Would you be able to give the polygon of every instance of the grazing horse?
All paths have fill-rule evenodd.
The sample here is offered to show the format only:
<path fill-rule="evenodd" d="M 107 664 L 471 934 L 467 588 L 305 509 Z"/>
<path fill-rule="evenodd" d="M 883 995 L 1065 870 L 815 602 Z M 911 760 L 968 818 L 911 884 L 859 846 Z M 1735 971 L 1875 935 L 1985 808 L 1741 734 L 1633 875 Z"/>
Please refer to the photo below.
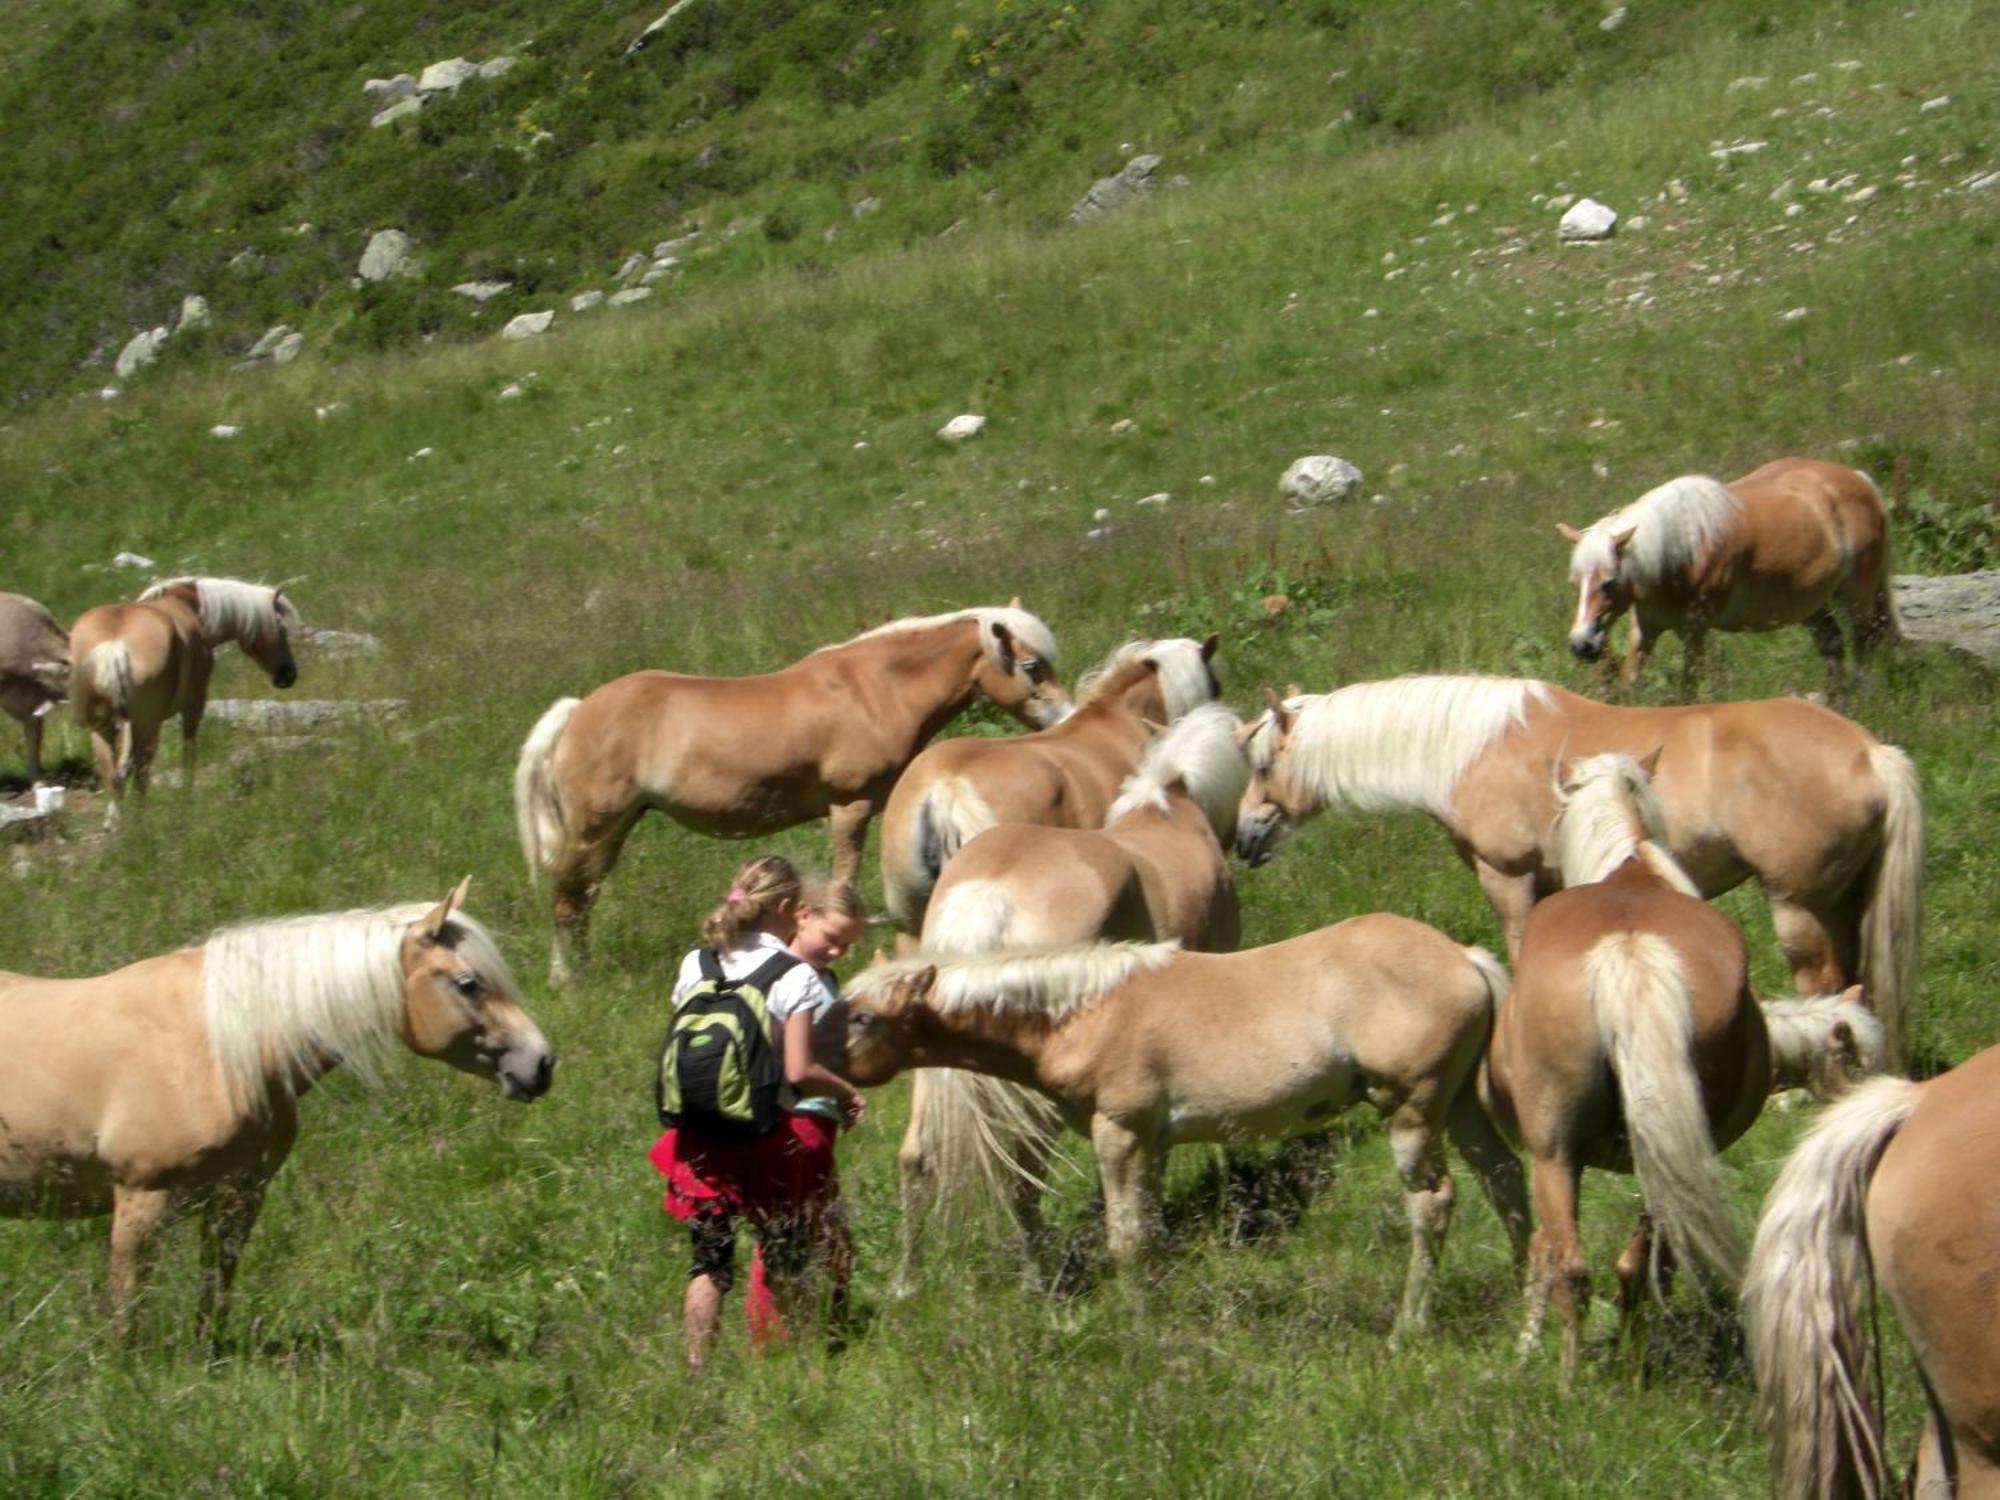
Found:
<path fill-rule="evenodd" d="M 1248 771 L 1234 713 L 1210 703 L 1189 711 L 1146 749 L 1138 770 L 1125 780 L 1101 830 L 1010 823 L 981 832 L 946 862 L 930 901 L 921 940 L 927 951 L 958 954 L 1072 945 L 1097 939 L 1172 940 L 1198 951 L 1234 951 L 1240 938 L 1240 913 L 1227 853 Z M 902 1255 L 894 1290 L 904 1296 L 915 1290 L 923 1226 L 937 1204 L 975 1185 L 1012 1198 L 1029 1266 L 1043 1180 L 1062 1128 L 1061 1116 L 1042 1096 L 1012 1083 L 961 1070 L 921 1070 L 912 1097 L 910 1118 L 899 1156 L 902 1178 Z"/>
<path fill-rule="evenodd" d="M 99 774 L 109 801 L 108 820 L 115 823 L 127 781 L 144 794 L 162 724 L 177 714 L 182 727 L 184 776 L 190 787 L 194 778 L 196 737 L 204 711 L 217 646 L 235 640 L 281 690 L 293 686 L 298 674 L 288 635 L 298 624 L 297 612 L 278 587 L 205 577 L 172 579 L 150 586 L 135 603 L 98 606 L 85 611 L 72 626 L 71 707 L 79 723 L 91 732 Z"/>
<path fill-rule="evenodd" d="M 1054 727 L 1021 738 L 962 737 L 930 746 L 913 760 L 891 793 L 883 817 L 882 857 L 885 910 L 901 932 L 912 936 L 922 929 L 930 893 L 946 860 L 976 834 L 997 824 L 1033 823 L 1076 828 L 1099 827 L 1124 778 L 1133 771 L 1157 727 L 1220 695 L 1210 662 L 1218 640 L 1213 635 L 1203 642 L 1182 639 L 1128 642 L 1079 682 L 1076 711 Z"/>
<path fill-rule="evenodd" d="M 1679 697 L 1692 698 L 1708 630 L 1761 631 L 1804 623 L 1826 663 L 1829 693 L 1838 702 L 1843 693 L 1843 643 L 1835 607 L 1847 616 L 1860 666 L 1881 637 L 1895 638 L 1896 624 L 1889 592 L 1887 524 L 1880 492 L 1866 475 L 1840 464 L 1784 457 L 1726 485 L 1708 476 L 1688 475 L 1669 481 L 1581 531 L 1563 522 L 1557 529 L 1572 546 L 1570 575 L 1579 592 L 1568 647 L 1582 661 L 1607 660 L 1611 624 L 1629 609 L 1632 617 L 1622 681 L 1630 688 L 1662 633 L 1678 630 L 1684 642 Z"/>
<path fill-rule="evenodd" d="M 1839 994 L 1760 1002 L 1770 1043 L 1771 1093 L 1802 1088 L 1822 1103 L 1845 1091 L 1858 1077 L 1881 1072 L 1883 1057 L 1883 1027 L 1862 1001 L 1862 987 L 1856 985 Z"/>
<path fill-rule="evenodd" d="M 26 741 L 27 776 L 31 786 L 41 778 L 40 752 L 43 716 L 68 697 L 71 668 L 69 638 L 46 608 L 23 595 L 0 592 L 0 708 L 20 722 Z"/>
<path fill-rule="evenodd" d="M 239 1254 L 257 1216 L 267 1187 L 298 1134 L 298 1097 L 342 1061 L 365 1066 L 394 1041 L 467 1072 L 497 1079 L 508 1097 L 533 1100 L 549 1087 L 553 1054 L 523 1010 L 513 980 L 486 930 L 461 911 L 465 882 L 441 902 L 252 923 L 218 930 L 203 945 L 139 961 L 109 974 L 85 979 L 50 979 L 0 973 L 0 1023 L 18 1055 L 34 1063 L 0 1070 L 0 1214 L 9 1217 L 111 1217 L 109 1288 L 114 1321 L 128 1328 L 154 1231 L 172 1216 L 195 1212 L 203 1222 L 200 1328 L 210 1338 L 219 1330 Z"/>
<path fill-rule="evenodd" d="M 1451 1216 L 1455 1192 L 1441 1147 L 1448 1129 L 1519 1245 L 1527 1228 L 1520 1169 L 1479 1106 L 1473 1080 L 1507 976 L 1492 957 L 1409 918 L 1374 913 L 1273 945 L 1231 955 L 1185 953 L 1167 944 L 1090 946 L 952 958 L 910 957 L 866 969 L 850 986 L 846 1075 L 863 1085 L 884 1083 L 905 1067 L 968 1068 L 1028 1085 L 1053 1100 L 1067 1123 L 1092 1139 L 1103 1187 L 1109 1255 L 1120 1274 L 1137 1271 L 1157 1239 L 1162 1172 L 1175 1144 L 1271 1137 L 1318 1125 L 1365 1098 L 1382 1114 L 1404 1189 L 1413 1243 L 1396 1330 L 1424 1328 L 1429 1280 Z"/>
<path fill-rule="evenodd" d="M 555 927 L 549 982 L 564 985 L 587 967 L 590 912 L 632 828 L 649 809 L 659 809 L 687 828 L 721 838 L 752 838 L 823 816 L 829 820 L 835 880 L 854 881 L 869 820 L 911 758 L 976 695 L 1036 726 L 1056 723 L 1068 711 L 1069 699 L 1054 674 L 1055 641 L 1045 625 L 1015 604 L 897 621 L 813 653 L 778 672 L 743 678 L 710 678 L 647 669 L 614 680 L 581 699 L 561 698 L 542 716 L 521 747 L 515 778 L 516 823 L 531 877 L 551 876 Z"/>
<path fill-rule="evenodd" d="M 1510 996 L 1497 1018 L 1481 1081 L 1482 1099 L 1500 1131 L 1525 1146 L 1537 1223 L 1531 1252 L 1523 1355 L 1536 1347 L 1552 1290 L 1562 1319 L 1562 1375 L 1574 1372 L 1590 1276 L 1577 1236 L 1577 1192 L 1584 1167 L 1637 1173 L 1644 1201 L 1640 1235 L 1618 1266 L 1627 1316 L 1637 1310 L 1655 1226 L 1681 1259 L 1697 1264 L 1734 1294 L 1743 1256 L 1716 1154 L 1754 1123 L 1772 1082 L 1763 1016 L 1749 989 L 1747 947 L 1735 922 L 1704 902 L 1658 839 L 1660 810 L 1643 763 L 1615 753 L 1571 763 L 1556 830 L 1569 887 L 1537 904 L 1526 922 Z"/>
<path fill-rule="evenodd" d="M 1828 1109 L 1788 1161 L 1765 1202 L 1745 1282 L 1744 1311 L 1763 1424 L 1769 1437 L 1777 1493 L 1784 1500 L 1873 1500 L 1908 1493 L 1920 1500 L 1991 1500 L 2000 1495 L 2000 1301 L 2000 1188 L 1991 1169 L 1993 1144 L 2000 1136 L 2000 1048 L 1990 1048 L 1923 1084 L 1888 1077 L 1866 1081 Z M 1878 1283 L 1917 1359 L 1928 1418 L 1908 1489 L 1891 1476 L 1875 1371 L 1872 1283 Z"/>
<path fill-rule="evenodd" d="M 1515 954 L 1535 899 L 1561 886 L 1564 874 L 1551 830 L 1556 810 L 1550 769 L 1566 756 L 1664 751 L 1655 788 L 1665 815 L 1665 846 L 1702 895 L 1711 898 L 1754 876 L 1769 902 L 1778 939 L 1801 994 L 1833 993 L 1858 980 L 1884 1025 L 1886 1066 L 1907 1067 L 1907 1015 L 1918 977 L 1924 834 L 1921 792 L 1909 757 L 1833 711 L 1794 698 L 1661 708 L 1608 706 L 1533 680 L 1468 677 L 1411 677 L 1285 700 L 1259 719 L 1252 745 L 1253 777 L 1239 821 L 1238 850 L 1255 866 L 1292 827 L 1326 807 L 1422 810 L 1443 824 L 1460 856 L 1473 868 Z"/>

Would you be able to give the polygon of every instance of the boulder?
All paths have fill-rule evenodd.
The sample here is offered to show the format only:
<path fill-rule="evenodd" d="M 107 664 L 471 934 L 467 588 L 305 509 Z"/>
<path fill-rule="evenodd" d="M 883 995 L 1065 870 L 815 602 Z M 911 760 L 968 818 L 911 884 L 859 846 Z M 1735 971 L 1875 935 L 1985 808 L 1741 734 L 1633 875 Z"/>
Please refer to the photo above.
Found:
<path fill-rule="evenodd" d="M 424 69 L 417 82 L 418 92 L 427 95 L 440 92 L 454 92 L 466 81 L 478 75 L 479 67 L 461 56 L 432 63 Z"/>
<path fill-rule="evenodd" d="M 309 645 L 315 657 L 324 660 L 345 660 L 379 655 L 381 643 L 377 637 L 367 633 L 330 628 L 308 628 L 302 632 L 304 642 Z"/>
<path fill-rule="evenodd" d="M 398 120 L 421 113 L 423 102 L 421 97 L 412 96 L 397 102 L 381 110 L 371 117 L 371 127 L 380 128 L 391 124 Z"/>
<path fill-rule="evenodd" d="M 1122 209 L 1152 193 L 1156 187 L 1155 178 L 1163 159 L 1157 155 L 1145 154 L 1132 157 L 1116 175 L 1098 179 L 1072 207 L 1069 217 L 1072 222 L 1085 222 Z"/>
<path fill-rule="evenodd" d="M 1918 641 L 1941 643 L 1977 656 L 1988 662 L 2000 664 L 2000 569 L 1988 569 L 1964 574 L 1935 576 L 1899 575 L 1890 578 L 1891 594 L 1905 637 Z"/>
<path fill-rule="evenodd" d="M 383 229 L 372 235 L 357 268 L 359 276 L 365 281 L 380 282 L 396 277 L 413 274 L 415 269 L 412 253 L 412 243 L 408 235 L 398 229 Z"/>
<path fill-rule="evenodd" d="M 520 314 L 508 322 L 501 332 L 504 338 L 516 340 L 531 338 L 546 332 L 554 321 L 555 313 L 552 309 Z"/>
<path fill-rule="evenodd" d="M 1355 465 L 1338 456 L 1321 454 L 1301 457 L 1286 470 L 1279 482 L 1280 493 L 1299 507 L 1333 504 L 1346 499 L 1358 491 L 1363 482 L 1363 474 Z"/>
<path fill-rule="evenodd" d="M 936 435 L 941 439 L 950 442 L 961 442 L 979 434 L 987 423 L 986 416 L 968 413 L 956 416 L 939 429 Z"/>
<path fill-rule="evenodd" d="M 650 45 L 678 15 L 695 0 L 677 0 L 671 7 L 647 26 L 628 47 L 628 52 L 638 52 Z"/>
<path fill-rule="evenodd" d="M 290 325 L 278 324 L 268 329 L 252 347 L 247 356 L 249 360 L 258 360 L 271 357 L 279 344 L 289 337 L 294 336 L 294 331 Z"/>
<path fill-rule="evenodd" d="M 625 307 L 649 298 L 654 294 L 651 286 L 639 286 L 626 288 L 610 295 L 606 300 L 606 305 L 612 307 Z"/>
<path fill-rule="evenodd" d="M 590 289 L 572 296 L 570 300 L 571 311 L 580 312 L 592 309 L 605 301 L 605 293 L 600 289 Z"/>
<path fill-rule="evenodd" d="M 385 107 L 418 96 L 418 80 L 408 73 L 400 73 L 390 78 L 372 78 L 363 83 L 363 91 L 372 97 L 378 108 Z"/>
<path fill-rule="evenodd" d="M 305 343 L 304 335 L 296 331 L 289 331 L 270 349 L 270 357 L 273 362 L 279 364 L 287 364 L 296 360 L 303 350 Z"/>
<path fill-rule="evenodd" d="M 1558 241 L 1568 244 L 1599 242 L 1610 238 L 1615 234 L 1619 216 L 1615 210 L 1586 196 L 1577 201 L 1564 212 L 1558 226 Z"/>
<path fill-rule="evenodd" d="M 515 58 L 503 55 L 493 58 L 478 66 L 477 73 L 480 79 L 488 81 L 498 79 L 513 69 L 517 63 Z"/>
<path fill-rule="evenodd" d="M 337 700 L 287 698 L 283 699 L 212 699 L 207 703 L 207 718 L 262 733 L 295 733 L 306 730 L 356 724 L 378 723 L 401 718 L 409 710 L 407 699 Z"/>
<path fill-rule="evenodd" d="M 480 280 L 455 285 L 450 289 L 453 293 L 463 296 L 482 304 L 497 296 L 512 290 L 513 286 L 512 282 L 501 280 Z"/>
<path fill-rule="evenodd" d="M 122 349 L 115 362 L 115 372 L 120 379 L 128 379 L 157 360 L 161 349 L 169 337 L 169 330 L 163 325 L 133 336 Z"/>
<path fill-rule="evenodd" d="M 183 300 L 175 332 L 205 326 L 212 321 L 209 305 L 204 297 L 197 294 L 188 294 Z"/>
<path fill-rule="evenodd" d="M 652 254 L 655 259 L 679 258 L 684 259 L 701 236 L 701 230 L 694 230 L 685 234 L 659 242 L 654 246 Z"/>

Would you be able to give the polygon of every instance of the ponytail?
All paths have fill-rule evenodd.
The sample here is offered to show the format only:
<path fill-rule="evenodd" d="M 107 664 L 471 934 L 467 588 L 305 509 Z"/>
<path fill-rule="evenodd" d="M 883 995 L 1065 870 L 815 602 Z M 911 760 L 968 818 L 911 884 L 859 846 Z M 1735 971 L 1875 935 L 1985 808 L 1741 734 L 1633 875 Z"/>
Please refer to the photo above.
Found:
<path fill-rule="evenodd" d="M 796 868 L 781 855 L 764 855 L 751 860 L 737 871 L 727 896 L 708 916 L 702 927 L 703 941 L 719 952 L 738 947 L 746 933 L 761 926 L 776 907 L 788 901 L 798 903 L 803 887 Z"/>

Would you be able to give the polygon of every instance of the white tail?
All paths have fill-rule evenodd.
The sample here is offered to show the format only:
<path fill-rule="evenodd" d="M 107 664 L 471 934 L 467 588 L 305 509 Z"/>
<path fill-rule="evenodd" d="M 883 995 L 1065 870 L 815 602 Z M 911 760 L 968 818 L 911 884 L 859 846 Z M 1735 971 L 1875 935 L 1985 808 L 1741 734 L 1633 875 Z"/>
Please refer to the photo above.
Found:
<path fill-rule="evenodd" d="M 1741 1282 L 1743 1253 L 1709 1127 L 1692 1057 L 1692 1011 L 1680 962 L 1670 943 L 1650 933 L 1623 933 L 1601 939 L 1586 956 L 1584 965 L 1593 1021 L 1618 1080 L 1636 1171 L 1647 1208 L 1679 1255 L 1707 1269 L 1733 1292 Z"/>
<path fill-rule="evenodd" d="M 84 659 L 83 666 L 93 693 L 112 709 L 120 719 L 128 717 L 133 686 L 133 665 L 129 648 L 123 641 L 106 641 L 91 648 Z"/>
<path fill-rule="evenodd" d="M 1064 1128 L 1061 1114 L 1049 1099 L 1023 1086 L 962 1069 L 930 1069 L 914 1124 L 933 1181 L 933 1209 L 948 1218 L 966 1216 L 973 1201 L 988 1203 L 1005 1215 L 1018 1192 L 1024 1186 L 1045 1191 L 1044 1175 Z"/>
<path fill-rule="evenodd" d="M 1465 956 L 1486 982 L 1492 1007 L 1496 1013 L 1510 992 L 1511 978 L 1507 970 L 1492 953 L 1482 947 L 1468 946 L 1462 949 Z"/>
<path fill-rule="evenodd" d="M 1784 1166 L 1765 1204 L 1745 1277 L 1743 1300 L 1746 1330 L 1758 1388 L 1758 1413 L 1770 1443 L 1778 1496 L 1786 1500 L 1878 1499 L 1892 1491 L 1874 1391 L 1867 1323 L 1873 1276 L 1864 1238 L 1866 1197 L 1879 1158 L 1916 1105 L 1920 1086 L 1899 1078 L 1869 1079 L 1827 1111 Z"/>
<path fill-rule="evenodd" d="M 1884 1023 L 1884 1067 L 1900 1073 L 1909 1067 L 1909 1014 L 1921 970 L 1920 934 L 1925 835 L 1921 789 L 1913 763 L 1900 748 L 1878 744 L 1869 751 L 1871 764 L 1883 788 L 1886 801 L 1882 846 L 1876 860 L 1861 924 L 1861 975 L 1867 1000 Z"/>
<path fill-rule="evenodd" d="M 565 839 L 566 828 L 560 792 L 550 772 L 554 749 L 581 700 L 574 698 L 559 698 L 537 722 L 522 745 L 515 774 L 514 791 L 517 830 L 531 879 L 537 879 L 550 868 Z"/>
<path fill-rule="evenodd" d="M 910 830 L 908 860 L 884 864 L 884 898 L 888 914 L 900 930 L 913 933 L 921 929 L 927 904 L 943 866 L 965 843 L 995 825 L 998 820 L 971 782 L 954 776 L 934 783 L 921 797 Z"/>
<path fill-rule="evenodd" d="M 934 952 L 976 954 L 1010 946 L 1010 930 L 1015 908 L 1011 897 L 1004 887 L 993 882 L 967 880 L 946 891 L 924 923 L 924 948 Z"/>

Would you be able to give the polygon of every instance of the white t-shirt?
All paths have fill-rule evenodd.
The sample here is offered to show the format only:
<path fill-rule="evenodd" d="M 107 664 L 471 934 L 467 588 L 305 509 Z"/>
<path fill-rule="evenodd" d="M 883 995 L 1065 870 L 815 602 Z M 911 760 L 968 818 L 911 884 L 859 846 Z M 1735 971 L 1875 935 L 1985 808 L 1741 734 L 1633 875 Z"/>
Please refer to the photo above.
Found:
<path fill-rule="evenodd" d="M 772 1046 L 777 1049 L 782 1066 L 784 1022 L 799 1011 L 809 1012 L 817 1023 L 833 1008 L 837 998 L 810 963 L 801 960 L 773 983 L 766 995 L 766 1009 L 773 1022 Z M 720 953 L 720 966 L 726 979 L 744 979 L 787 946 L 774 935 L 760 930 L 747 934 L 745 945 Z M 787 1110 L 839 1119 L 837 1101 L 816 1096 L 796 1097 L 788 1084 L 781 1095 Z M 703 979 L 700 960 L 703 949 L 693 950 L 684 957 L 670 1001 L 676 1009 L 689 991 Z"/>

